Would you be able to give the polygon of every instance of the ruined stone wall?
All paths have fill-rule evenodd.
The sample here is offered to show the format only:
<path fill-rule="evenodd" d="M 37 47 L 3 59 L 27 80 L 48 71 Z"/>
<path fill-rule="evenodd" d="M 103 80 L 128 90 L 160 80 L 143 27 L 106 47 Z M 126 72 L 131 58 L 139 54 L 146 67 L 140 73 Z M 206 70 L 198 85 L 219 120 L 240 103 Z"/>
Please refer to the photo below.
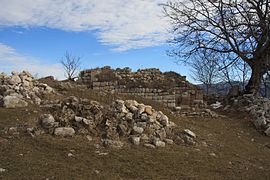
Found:
<path fill-rule="evenodd" d="M 85 84 L 89 85 L 92 89 L 97 90 L 108 91 L 126 95 L 136 95 L 162 103 L 169 107 L 174 107 L 184 105 L 192 105 L 194 100 L 202 100 L 203 96 L 202 91 L 198 87 L 191 84 L 187 81 L 185 77 L 173 72 L 167 72 L 163 73 L 158 69 L 144 69 L 133 72 L 129 68 L 119 69 L 114 70 L 109 67 L 103 67 L 105 68 L 100 68 L 85 70 L 80 73 L 81 81 Z"/>

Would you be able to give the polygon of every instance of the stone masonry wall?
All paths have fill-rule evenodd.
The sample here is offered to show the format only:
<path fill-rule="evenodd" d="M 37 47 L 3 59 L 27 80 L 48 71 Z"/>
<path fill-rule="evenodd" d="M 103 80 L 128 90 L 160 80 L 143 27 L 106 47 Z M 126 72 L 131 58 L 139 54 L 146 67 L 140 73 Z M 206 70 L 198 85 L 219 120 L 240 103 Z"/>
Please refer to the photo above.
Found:
<path fill-rule="evenodd" d="M 104 68 L 99 68 L 81 71 L 80 76 L 80 80 L 85 84 L 89 85 L 92 89 L 97 90 L 108 91 L 126 95 L 136 95 L 162 103 L 171 108 L 184 105 L 192 105 L 195 100 L 203 100 L 203 95 L 202 90 L 196 86 L 189 83 L 184 76 L 182 76 L 174 72 L 167 72 L 163 73 L 158 69 L 144 69 L 132 72 L 130 68 L 118 69 L 114 70 L 109 67 L 102 67 Z"/>

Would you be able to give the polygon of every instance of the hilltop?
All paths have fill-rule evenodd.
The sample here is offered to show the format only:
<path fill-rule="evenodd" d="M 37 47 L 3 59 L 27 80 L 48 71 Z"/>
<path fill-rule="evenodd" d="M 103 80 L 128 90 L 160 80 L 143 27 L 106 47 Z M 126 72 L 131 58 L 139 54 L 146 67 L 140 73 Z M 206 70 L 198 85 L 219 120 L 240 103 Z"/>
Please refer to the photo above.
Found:
<path fill-rule="evenodd" d="M 150 77 L 142 86 L 138 87 L 141 81 L 131 80 L 135 86 L 129 86 L 127 91 L 116 91 L 119 79 L 114 80 L 101 80 L 102 75 L 98 76 L 100 79 L 84 82 L 58 81 L 51 77 L 35 80 L 30 73 L 25 71 L 21 73 L 13 72 L 11 76 L 1 74 L 0 93 L 1 97 L 0 120 L 0 179 L 57 179 L 229 179 L 268 179 L 270 175 L 270 150 L 269 137 L 265 136 L 264 131 L 269 125 L 262 123 L 255 126 L 262 131 L 257 131 L 253 123 L 260 121 L 254 120 L 255 116 L 265 118 L 265 122 L 269 122 L 267 112 L 260 116 L 255 111 L 260 105 L 262 100 L 256 100 L 256 107 L 251 106 L 252 98 L 234 98 L 230 107 L 225 108 L 225 104 L 216 110 L 203 101 L 201 91 L 180 76 L 167 77 L 179 79 L 178 85 L 164 86 L 158 84 L 148 88 L 147 82 L 152 82 Z M 182 89 L 181 98 L 186 97 L 185 101 L 172 101 L 178 97 L 174 87 Z M 160 77 L 165 74 L 156 73 L 151 77 Z M 164 104 L 163 96 L 167 100 Z M 173 107 L 167 105 L 175 103 Z M 247 105 L 252 108 L 247 110 Z M 250 115 L 246 111 L 251 111 Z M 132 91 L 135 87 L 136 91 Z"/>

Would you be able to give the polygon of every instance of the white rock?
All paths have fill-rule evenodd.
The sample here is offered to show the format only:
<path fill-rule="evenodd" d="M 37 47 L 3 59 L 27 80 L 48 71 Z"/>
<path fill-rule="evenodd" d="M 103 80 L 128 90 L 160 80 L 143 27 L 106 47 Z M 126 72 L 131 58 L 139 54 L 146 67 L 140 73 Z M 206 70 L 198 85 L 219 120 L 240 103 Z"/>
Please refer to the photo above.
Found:
<path fill-rule="evenodd" d="M 142 113 L 141 116 L 141 120 L 144 121 L 149 121 L 149 118 L 147 114 L 146 113 Z"/>
<path fill-rule="evenodd" d="M 85 118 L 83 118 L 82 122 L 86 125 L 90 125 L 91 124 L 91 120 L 89 120 Z"/>
<path fill-rule="evenodd" d="M 140 143 L 140 137 L 133 137 L 135 136 L 131 137 L 131 143 L 135 145 L 139 145 Z"/>
<path fill-rule="evenodd" d="M 12 75 L 18 75 L 19 73 L 18 72 L 14 70 L 14 71 L 11 72 Z"/>
<path fill-rule="evenodd" d="M 7 170 L 3 168 L 0 168 L 0 173 L 6 172 Z"/>
<path fill-rule="evenodd" d="M 214 153 L 209 153 L 209 155 L 213 157 L 217 157 L 218 156 Z"/>
<path fill-rule="evenodd" d="M 169 122 L 169 119 L 166 115 L 162 114 L 161 115 L 161 116 L 159 120 L 160 123 L 164 126 L 168 126 Z"/>
<path fill-rule="evenodd" d="M 156 147 L 165 147 L 166 144 L 164 144 L 166 143 L 158 139 L 155 139 L 154 142 L 153 142 Z"/>
<path fill-rule="evenodd" d="M 54 117 L 50 114 L 45 114 L 41 116 L 40 119 L 40 123 L 43 128 L 50 128 L 54 126 L 55 125 L 55 121 Z"/>
<path fill-rule="evenodd" d="M 89 135 L 86 136 L 86 137 L 88 141 L 92 141 L 94 139 Z"/>
<path fill-rule="evenodd" d="M 115 107 L 117 111 L 121 113 L 126 113 L 124 114 L 128 113 L 128 109 L 126 108 L 125 103 L 123 100 L 116 100 L 115 103 Z"/>
<path fill-rule="evenodd" d="M 133 114 L 131 113 L 127 113 L 125 117 L 127 120 L 132 120 L 133 118 Z"/>
<path fill-rule="evenodd" d="M 183 132 L 187 135 L 193 138 L 196 138 L 196 134 L 190 130 L 189 129 L 185 129 Z"/>
<path fill-rule="evenodd" d="M 13 85 L 17 85 L 17 84 L 21 83 L 21 79 L 18 75 L 15 75 L 11 76 L 11 77 L 9 81 L 9 84 Z"/>
<path fill-rule="evenodd" d="M 134 107 L 138 106 L 138 102 L 134 100 L 127 100 L 126 99 L 125 104 L 127 108 L 131 108 L 132 106 L 136 106 Z"/>
<path fill-rule="evenodd" d="M 46 86 L 45 91 L 46 93 L 50 93 L 49 94 L 54 92 L 53 88 L 49 87 L 51 86 Z"/>
<path fill-rule="evenodd" d="M 38 105 L 40 105 L 42 100 L 38 97 L 34 97 L 33 99 L 35 104 Z"/>
<path fill-rule="evenodd" d="M 267 121 L 266 123 L 266 118 L 263 116 L 259 117 L 258 116 L 255 120 L 254 118 L 254 122 L 253 122 L 255 126 L 257 129 L 262 129 L 265 125 L 266 127 Z"/>
<path fill-rule="evenodd" d="M 119 149 L 123 147 L 124 145 L 124 143 L 120 141 L 105 139 L 107 140 L 103 140 L 103 143 L 105 147 L 109 147 Z"/>
<path fill-rule="evenodd" d="M 193 138 L 188 135 L 184 135 L 182 138 L 186 144 L 191 145 L 195 145 L 196 143 Z"/>
<path fill-rule="evenodd" d="M 217 102 L 210 105 L 213 109 L 217 109 L 221 107 L 222 107 L 222 106 L 221 102 L 218 102 L 217 100 Z"/>
<path fill-rule="evenodd" d="M 55 135 L 58 136 L 65 136 L 63 137 L 69 136 L 73 136 L 75 134 L 75 130 L 73 128 L 69 127 L 58 127 L 60 128 L 56 128 L 54 132 Z"/>
<path fill-rule="evenodd" d="M 171 139 L 164 139 L 165 143 L 169 144 L 170 145 L 174 144 L 174 141 Z"/>
<path fill-rule="evenodd" d="M 78 122 L 82 122 L 84 118 L 82 117 L 75 116 L 75 121 Z"/>
<path fill-rule="evenodd" d="M 3 107 L 8 108 L 26 107 L 28 106 L 28 103 L 22 99 L 18 96 L 5 96 L 2 101 L 3 101 Z"/>
<path fill-rule="evenodd" d="M 75 156 L 71 153 L 67 153 L 69 154 L 66 156 L 70 157 L 74 157 Z"/>
<path fill-rule="evenodd" d="M 265 129 L 265 134 L 268 136 L 270 136 L 270 126 L 266 131 Z"/>
<path fill-rule="evenodd" d="M 132 106 L 129 108 L 132 113 L 136 113 L 138 110 L 138 108 L 134 106 Z"/>
<path fill-rule="evenodd" d="M 145 110 L 145 105 L 143 104 L 139 104 L 138 107 L 138 114 L 141 115 Z"/>
<path fill-rule="evenodd" d="M 146 134 L 142 134 L 140 139 L 143 141 L 149 141 L 150 139 Z"/>
<path fill-rule="evenodd" d="M 143 145 L 145 146 L 144 147 L 152 149 L 155 149 L 155 146 L 152 144 L 147 143 Z"/>
<path fill-rule="evenodd" d="M 144 130 L 142 127 L 140 127 L 134 126 L 133 129 L 134 132 L 140 134 L 142 134 Z"/>

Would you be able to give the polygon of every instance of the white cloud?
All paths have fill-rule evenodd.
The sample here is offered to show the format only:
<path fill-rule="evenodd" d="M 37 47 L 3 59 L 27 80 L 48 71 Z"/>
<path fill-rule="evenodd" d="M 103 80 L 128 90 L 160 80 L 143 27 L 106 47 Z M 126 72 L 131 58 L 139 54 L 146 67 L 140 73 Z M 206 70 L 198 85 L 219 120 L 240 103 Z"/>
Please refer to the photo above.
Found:
<path fill-rule="evenodd" d="M 166 2 L 166 0 L 34 0 L 0 0 L 1 11 L 0 12 L 0 26 L 14 26 L 35 27 L 42 26 L 70 31 L 85 31 L 98 30 L 97 36 L 101 43 L 113 46 L 114 50 L 123 51 L 129 49 L 147 47 L 163 44 L 167 38 L 167 30 L 168 24 L 163 15 L 159 3 Z"/>
<path fill-rule="evenodd" d="M 64 79 L 64 72 L 61 66 L 61 64 L 47 64 L 41 63 L 41 61 L 35 58 L 31 57 L 18 53 L 15 49 L 4 44 L 0 43 L 0 72 L 10 73 L 10 72 L 14 70 L 19 71 L 26 70 L 32 73 L 32 75 L 38 74 L 38 77 L 43 77 L 47 76 L 52 75 L 58 79 Z"/>

